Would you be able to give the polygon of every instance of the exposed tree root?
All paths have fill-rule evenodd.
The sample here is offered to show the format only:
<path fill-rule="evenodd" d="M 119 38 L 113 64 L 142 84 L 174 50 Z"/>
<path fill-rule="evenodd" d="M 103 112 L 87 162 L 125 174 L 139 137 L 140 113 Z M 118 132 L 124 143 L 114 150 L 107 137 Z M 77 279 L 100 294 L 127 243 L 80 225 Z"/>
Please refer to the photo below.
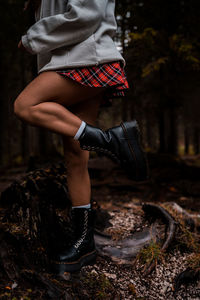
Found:
<path fill-rule="evenodd" d="M 180 222 L 185 226 L 191 231 L 200 231 L 200 214 L 198 213 L 190 213 L 186 210 L 181 207 L 181 206 L 174 202 L 168 202 L 164 203 L 165 208 L 170 211 L 170 212 L 173 216 L 175 212 L 176 217 L 178 217 L 179 222 Z"/>
<path fill-rule="evenodd" d="M 161 248 L 161 252 L 163 252 L 163 253 L 168 249 L 172 242 L 175 236 L 176 230 L 176 225 L 177 225 L 173 218 L 163 207 L 150 203 L 144 203 L 142 207 L 144 212 L 152 217 L 159 218 L 161 218 L 166 225 L 167 226 L 166 231 L 166 238 Z M 146 266 L 144 272 L 144 276 L 149 275 L 154 269 L 156 265 L 157 261 L 157 259 L 154 259 L 150 264 Z"/>
<path fill-rule="evenodd" d="M 192 269 L 188 268 L 187 269 L 180 273 L 175 279 L 174 286 L 173 285 L 174 293 L 176 294 L 180 288 L 182 284 L 186 285 L 190 283 L 193 283 L 200 279 L 200 270 L 196 270 L 196 271 Z"/>
<path fill-rule="evenodd" d="M 2 194 L 0 200 L 0 238 L 1 242 L 0 247 L 0 277 L 2 285 L 12 282 L 16 282 L 18 286 L 34 286 L 36 291 L 34 295 L 37 299 L 72 299 L 73 295 L 69 282 L 62 283 L 54 278 L 49 268 L 49 256 L 60 248 L 69 246 L 72 234 L 69 214 L 68 214 L 71 204 L 68 196 L 66 167 L 62 164 L 57 164 L 43 169 L 39 169 L 30 172 L 20 180 L 13 182 Z M 147 203 L 142 206 L 144 212 L 153 219 L 162 219 L 162 226 L 158 221 L 152 224 L 161 228 L 162 244 L 152 243 L 151 248 L 156 254 L 153 258 L 149 260 L 143 274 L 145 276 L 151 273 L 155 267 L 158 260 L 162 260 L 165 253 L 171 244 L 175 236 L 176 226 L 179 220 L 171 215 L 164 207 L 151 203 Z M 110 216 L 106 210 L 101 209 L 95 201 L 92 201 L 92 205 L 96 209 L 97 213 L 95 233 L 111 240 L 111 236 L 102 231 L 112 223 L 109 222 Z M 181 284 L 190 280 L 195 280 L 199 278 L 199 269 L 190 264 L 190 268 L 180 274 L 177 278 L 174 287 L 174 291 L 178 290 Z M 181 213 L 187 218 L 192 218 L 194 215 L 189 215 L 181 210 Z M 66 293 L 66 287 L 70 287 Z"/>

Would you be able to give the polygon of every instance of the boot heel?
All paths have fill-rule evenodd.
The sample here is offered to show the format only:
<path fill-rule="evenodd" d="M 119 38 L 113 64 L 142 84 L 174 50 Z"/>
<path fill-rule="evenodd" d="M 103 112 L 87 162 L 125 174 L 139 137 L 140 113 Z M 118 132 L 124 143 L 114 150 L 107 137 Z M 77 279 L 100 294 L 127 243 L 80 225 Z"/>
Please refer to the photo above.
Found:
<path fill-rule="evenodd" d="M 94 265 L 96 262 L 96 256 L 97 258 L 96 249 L 95 252 L 88 254 L 90 255 L 84 256 L 78 261 L 70 263 L 64 263 L 53 261 L 51 262 L 50 267 L 50 271 L 52 272 L 60 275 L 64 273 L 65 272 L 69 272 L 71 273 L 79 271 L 83 266 L 92 265 Z"/>
<path fill-rule="evenodd" d="M 121 123 L 121 126 L 124 132 L 125 137 L 126 137 L 129 148 L 135 161 L 136 167 L 136 177 L 133 179 L 137 181 L 145 180 L 149 179 L 149 168 L 147 159 L 146 154 L 143 150 L 143 149 L 140 143 L 140 131 L 139 126 L 136 120 L 133 121 Z M 129 171 L 129 175 L 131 178 L 131 174 Z"/>
<path fill-rule="evenodd" d="M 85 258 L 81 260 L 81 266 L 89 265 L 93 265 L 97 262 L 96 261 L 97 254 L 95 249 L 95 252 L 90 254 L 91 255 L 89 255 L 85 257 L 83 257 Z"/>
<path fill-rule="evenodd" d="M 140 141 L 140 130 L 138 122 L 135 119 L 134 121 L 126 122 L 121 123 L 121 125 L 123 129 L 124 130 L 126 135 L 130 140 L 132 139 L 137 140 L 138 144 Z"/>

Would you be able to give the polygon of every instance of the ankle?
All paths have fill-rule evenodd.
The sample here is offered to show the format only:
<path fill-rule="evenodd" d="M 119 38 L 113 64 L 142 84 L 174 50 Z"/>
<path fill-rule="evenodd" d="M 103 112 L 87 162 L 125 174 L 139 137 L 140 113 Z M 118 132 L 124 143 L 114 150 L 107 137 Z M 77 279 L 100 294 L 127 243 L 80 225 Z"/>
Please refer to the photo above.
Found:
<path fill-rule="evenodd" d="M 76 205 L 72 206 L 72 210 L 74 208 L 91 208 L 91 204 L 89 203 L 90 204 L 80 205 Z"/>
<path fill-rule="evenodd" d="M 82 121 L 80 126 L 74 137 L 75 140 L 78 140 L 85 128 L 86 124 L 84 121 Z"/>

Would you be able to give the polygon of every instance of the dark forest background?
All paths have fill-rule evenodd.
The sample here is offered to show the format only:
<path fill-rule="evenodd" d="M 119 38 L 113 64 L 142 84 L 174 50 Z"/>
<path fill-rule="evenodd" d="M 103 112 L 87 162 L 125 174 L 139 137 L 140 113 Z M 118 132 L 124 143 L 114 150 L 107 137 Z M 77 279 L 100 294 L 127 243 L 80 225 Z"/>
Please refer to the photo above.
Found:
<path fill-rule="evenodd" d="M 170 0 L 166 1 L 154 0 L 116 0 L 116 14 L 118 25 L 118 31 L 115 39 L 126 60 L 126 71 L 130 87 L 127 97 L 122 99 L 114 99 L 111 107 L 101 108 L 98 125 L 104 128 L 118 124 L 122 120 L 137 119 L 141 127 L 144 146 L 146 151 L 157 153 L 165 153 L 175 155 L 198 155 L 200 150 L 200 104 L 199 100 L 200 90 L 199 82 L 200 74 L 200 2 L 196 0 Z M 37 75 L 36 64 L 36 57 L 18 50 L 17 45 L 21 37 L 34 21 L 34 14 L 30 11 L 23 12 L 24 0 L 1 0 L 0 11 L 1 30 L 0 35 L 0 82 L 1 86 L 0 99 L 0 164 L 1 168 L 23 164 L 27 164 L 34 157 L 38 157 L 42 160 L 63 155 L 62 142 L 60 136 L 45 129 L 33 127 L 17 119 L 13 112 L 13 103 L 20 91 Z"/>

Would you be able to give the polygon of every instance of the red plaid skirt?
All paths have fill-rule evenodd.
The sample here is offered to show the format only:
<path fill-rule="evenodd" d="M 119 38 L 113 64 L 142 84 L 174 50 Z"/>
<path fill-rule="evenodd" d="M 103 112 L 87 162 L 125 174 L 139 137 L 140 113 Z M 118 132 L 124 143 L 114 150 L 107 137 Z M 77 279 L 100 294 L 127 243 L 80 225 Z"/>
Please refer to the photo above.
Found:
<path fill-rule="evenodd" d="M 101 64 L 97 66 L 82 67 L 76 68 L 70 68 L 65 70 L 61 70 L 55 71 L 64 77 L 68 77 L 86 86 L 95 87 L 108 87 L 104 94 L 104 99 L 100 106 L 108 106 L 112 105 L 112 98 L 121 97 L 125 96 L 125 91 L 130 88 L 126 77 L 125 72 L 120 62 L 117 61 L 115 62 Z"/>

